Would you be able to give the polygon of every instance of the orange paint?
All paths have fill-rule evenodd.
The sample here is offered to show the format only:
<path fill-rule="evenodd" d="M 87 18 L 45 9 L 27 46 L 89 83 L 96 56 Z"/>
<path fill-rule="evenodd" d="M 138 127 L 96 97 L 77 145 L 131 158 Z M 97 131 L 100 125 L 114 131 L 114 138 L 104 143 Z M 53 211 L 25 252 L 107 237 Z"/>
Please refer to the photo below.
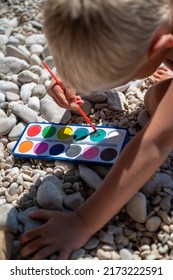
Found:
<path fill-rule="evenodd" d="M 25 153 L 32 149 L 33 145 L 33 142 L 29 141 L 26 141 L 22 142 L 19 146 L 19 152 L 21 153 Z"/>

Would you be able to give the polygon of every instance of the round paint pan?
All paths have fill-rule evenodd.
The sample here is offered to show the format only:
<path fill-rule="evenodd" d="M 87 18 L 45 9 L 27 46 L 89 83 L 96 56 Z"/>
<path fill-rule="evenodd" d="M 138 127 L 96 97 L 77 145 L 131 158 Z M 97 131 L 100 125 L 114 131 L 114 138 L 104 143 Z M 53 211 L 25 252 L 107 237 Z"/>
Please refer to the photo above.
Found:
<path fill-rule="evenodd" d="M 97 157 L 99 153 L 99 148 L 95 146 L 90 146 L 92 147 L 88 147 L 84 149 L 83 153 L 83 157 L 84 159 L 89 160 L 93 159 Z"/>
<path fill-rule="evenodd" d="M 18 149 L 20 153 L 24 153 L 22 154 L 26 153 L 31 150 L 33 146 L 33 142 L 31 141 L 25 141 L 20 144 Z"/>
<path fill-rule="evenodd" d="M 64 138 L 64 140 L 70 138 L 72 136 L 73 132 L 72 128 L 70 127 L 63 127 L 58 131 L 57 136 L 58 138 L 63 140 Z"/>
<path fill-rule="evenodd" d="M 55 127 L 53 126 L 48 126 L 43 129 L 42 134 L 43 138 L 49 138 L 55 135 L 56 131 L 57 131 Z"/>
<path fill-rule="evenodd" d="M 58 155 L 64 152 L 65 148 L 66 147 L 62 144 L 56 144 L 52 146 L 49 151 L 49 154 L 52 156 Z"/>
<path fill-rule="evenodd" d="M 90 136 L 90 140 L 93 142 L 98 142 L 102 141 L 105 137 L 106 136 L 106 132 L 102 129 L 97 129 L 97 130 L 91 133 Z"/>
<path fill-rule="evenodd" d="M 100 156 L 101 160 L 106 161 L 111 161 L 115 159 L 117 155 L 117 153 L 116 149 L 112 148 L 105 148 L 100 154 Z"/>
<path fill-rule="evenodd" d="M 89 134 L 89 133 L 88 129 L 84 128 L 79 128 L 74 132 L 73 137 L 75 141 L 80 141 L 85 139 Z"/>
<path fill-rule="evenodd" d="M 48 148 L 48 144 L 44 142 L 40 142 L 42 143 L 38 143 L 34 146 L 33 151 L 34 153 L 39 155 L 45 153 L 46 152 Z"/>
<path fill-rule="evenodd" d="M 65 152 L 66 156 L 70 158 L 72 158 L 76 157 L 80 154 L 82 150 L 81 146 L 77 145 L 71 145 Z"/>
<path fill-rule="evenodd" d="M 27 135 L 30 137 L 33 137 L 39 134 L 41 130 L 41 126 L 39 125 L 33 125 L 29 127 L 27 131 Z"/>
<path fill-rule="evenodd" d="M 108 135 L 106 139 L 105 139 L 107 144 L 115 144 L 121 141 L 122 141 L 124 136 L 122 132 L 115 130 L 113 131 L 111 131 Z"/>

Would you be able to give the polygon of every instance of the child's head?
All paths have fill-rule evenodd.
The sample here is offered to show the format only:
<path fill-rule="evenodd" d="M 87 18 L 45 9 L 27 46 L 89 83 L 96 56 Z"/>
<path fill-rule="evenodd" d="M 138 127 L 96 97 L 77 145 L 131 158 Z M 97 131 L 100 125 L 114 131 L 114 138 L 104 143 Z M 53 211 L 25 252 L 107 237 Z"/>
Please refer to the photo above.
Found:
<path fill-rule="evenodd" d="M 81 92 L 94 90 L 99 88 L 104 88 L 111 85 L 119 84 L 124 81 L 145 60 L 152 42 L 157 30 L 161 27 L 165 25 L 170 17 L 170 0 L 70 0 L 47 0 L 45 7 L 45 21 L 44 28 L 50 50 L 53 56 L 55 65 L 62 80 L 66 84 L 73 87 Z"/>

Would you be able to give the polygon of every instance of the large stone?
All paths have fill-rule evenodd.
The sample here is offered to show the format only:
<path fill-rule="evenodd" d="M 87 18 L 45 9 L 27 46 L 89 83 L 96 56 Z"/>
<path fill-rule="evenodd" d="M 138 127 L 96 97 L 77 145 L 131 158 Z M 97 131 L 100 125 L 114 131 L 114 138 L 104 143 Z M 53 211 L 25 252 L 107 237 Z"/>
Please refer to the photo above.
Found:
<path fill-rule="evenodd" d="M 7 81 L 0 80 L 0 91 L 5 93 L 8 92 L 19 93 L 19 88 L 15 83 Z"/>
<path fill-rule="evenodd" d="M 21 50 L 19 48 L 12 45 L 8 45 L 6 48 L 6 55 L 9 56 L 13 56 L 26 61 L 28 64 L 29 60 L 29 56 L 27 55 Z"/>
<path fill-rule="evenodd" d="M 9 57 L 0 58 L 0 72 L 4 74 L 16 74 L 23 70 L 27 69 L 29 66 L 27 62 L 21 59 L 15 57 L 7 56 Z"/>
<path fill-rule="evenodd" d="M 71 116 L 71 112 L 66 110 L 66 109 L 59 107 L 54 101 L 47 99 L 42 99 L 40 102 L 40 110 L 41 114 L 47 121 L 52 122 L 58 123 L 60 122 L 66 124 L 70 120 Z"/>
<path fill-rule="evenodd" d="M 69 195 L 65 196 L 64 199 L 64 205 L 68 208 L 72 210 L 76 210 L 79 206 L 83 204 L 84 200 L 85 199 L 81 196 L 80 192 L 76 192 L 76 193 Z"/>
<path fill-rule="evenodd" d="M 26 38 L 26 45 L 29 46 L 33 45 L 34 44 L 39 44 L 44 46 L 46 43 L 46 39 L 44 34 L 33 34 L 35 35 L 31 35 Z"/>
<path fill-rule="evenodd" d="M 126 209 L 129 216 L 135 221 L 139 223 L 144 223 L 146 219 L 147 215 L 147 202 L 146 198 L 144 194 L 140 192 L 137 192 L 126 205 Z"/>
<path fill-rule="evenodd" d="M 37 201 L 39 205 L 43 208 L 48 209 L 55 209 L 53 210 L 61 209 L 63 200 L 62 192 L 61 188 L 54 184 L 50 181 L 48 180 L 44 180 L 40 186 L 39 186 L 37 194 Z"/>
<path fill-rule="evenodd" d="M 87 167 L 84 165 L 79 165 L 79 172 L 81 177 L 88 186 L 95 190 L 99 187 L 102 181 L 101 177 L 95 172 L 91 169 Z"/>
<path fill-rule="evenodd" d="M 1 227 L 5 227 L 9 228 L 12 233 L 16 234 L 18 230 L 18 212 L 16 208 L 11 204 L 5 204 L 0 206 L 0 218 L 1 216 L 0 223 L 0 229 Z"/>
<path fill-rule="evenodd" d="M 19 104 L 15 103 L 17 104 L 11 104 L 10 107 L 14 114 L 16 114 L 18 116 L 27 123 L 28 122 L 34 122 L 41 121 L 45 121 L 45 120 L 38 116 L 37 112 L 36 112 L 30 108 L 25 105 Z"/>
<path fill-rule="evenodd" d="M 0 136 L 5 135 L 14 127 L 16 123 L 16 119 L 11 117 L 7 117 L 9 118 L 0 118 Z"/>

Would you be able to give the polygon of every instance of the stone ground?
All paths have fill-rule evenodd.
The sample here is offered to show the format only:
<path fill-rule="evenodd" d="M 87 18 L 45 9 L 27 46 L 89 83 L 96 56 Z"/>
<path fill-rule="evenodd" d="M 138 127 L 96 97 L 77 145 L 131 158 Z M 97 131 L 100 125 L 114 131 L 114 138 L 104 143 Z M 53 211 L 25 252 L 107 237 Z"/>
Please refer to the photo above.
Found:
<path fill-rule="evenodd" d="M 35 227 L 39 226 L 40 222 L 33 221 L 28 217 L 28 213 L 36 208 L 54 209 L 75 210 L 92 194 L 109 171 L 109 167 L 94 165 L 90 166 L 59 161 L 48 161 L 20 158 L 14 158 L 11 151 L 27 122 L 38 121 L 72 123 L 84 123 L 83 118 L 76 112 L 70 112 L 58 107 L 47 94 L 47 88 L 51 80 L 49 73 L 43 68 L 41 63 L 43 59 L 54 71 L 52 58 L 47 47 L 42 28 L 43 16 L 42 18 L 43 1 L 1 0 L 0 5 L 0 229 L 0 259 L 21 259 L 19 251 L 20 245 L 19 239 L 21 234 Z M 79 250 L 72 253 L 70 259 L 130 259 L 134 260 L 173 259 L 173 173 L 172 169 L 173 163 L 173 156 L 172 152 L 166 160 L 153 176 L 117 214 Z M 143 103 L 144 96 L 151 83 L 150 79 L 133 81 L 126 85 L 107 92 L 97 92 L 85 97 L 85 103 L 83 109 L 90 118 L 92 122 L 98 125 L 114 125 L 128 128 L 131 135 L 135 136 L 148 119 Z M 56 259 L 56 254 L 49 258 Z"/>

